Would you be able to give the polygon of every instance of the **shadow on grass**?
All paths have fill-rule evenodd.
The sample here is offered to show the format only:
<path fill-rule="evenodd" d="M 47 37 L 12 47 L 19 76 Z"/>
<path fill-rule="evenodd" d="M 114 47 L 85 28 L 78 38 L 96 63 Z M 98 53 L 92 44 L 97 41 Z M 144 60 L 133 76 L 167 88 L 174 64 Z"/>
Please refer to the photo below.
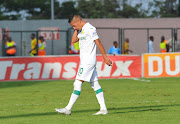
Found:
<path fill-rule="evenodd" d="M 155 111 L 161 111 L 165 109 L 164 107 L 169 107 L 180 106 L 180 104 L 175 104 L 173 105 L 164 105 L 148 106 L 144 106 L 130 107 L 114 108 L 108 108 L 109 113 L 112 114 L 116 114 L 121 113 L 121 114 L 125 113 L 138 112 Z M 57 113 L 55 112 L 48 112 L 46 113 L 34 113 L 26 114 L 16 115 L 4 116 L 0 116 L 0 119 L 18 118 L 23 117 L 28 117 L 41 116 L 45 116 L 49 115 L 47 116 L 57 115 Z M 90 109 L 92 110 L 87 110 L 73 111 L 72 114 L 74 113 L 89 112 L 95 112 L 99 110 L 95 109 Z M 123 112 L 120 110 L 129 110 L 131 111 L 127 111 Z"/>
<path fill-rule="evenodd" d="M 14 81 L 16 82 L 0 82 L 0 89 L 3 88 L 9 88 L 16 87 L 27 86 L 34 85 L 40 83 L 44 83 L 45 81 L 44 82 L 40 81 L 22 81 L 18 82 Z"/>
<path fill-rule="evenodd" d="M 167 107 L 180 106 L 180 104 L 174 104 L 170 105 L 161 105 L 147 106 L 143 106 L 129 107 L 115 108 L 116 107 L 110 108 L 108 108 L 109 113 L 124 113 L 133 112 L 137 112 L 152 111 L 160 111 L 164 109 L 164 107 Z M 87 112 L 94 111 L 98 111 L 98 109 L 93 109 L 95 110 L 85 110 L 75 111 L 72 113 Z M 120 110 L 132 110 L 132 109 L 135 111 L 120 112 Z M 111 112 L 111 111 L 115 111 L 116 112 Z M 142 110 L 139 110 L 140 109 Z"/>
<path fill-rule="evenodd" d="M 47 116 L 51 115 L 55 115 L 58 113 L 53 112 L 50 112 L 46 113 L 36 113 L 24 114 L 16 115 L 4 116 L 0 116 L 0 119 L 5 119 L 14 118 L 27 117 L 41 116 L 45 116 L 49 115 Z"/>
<path fill-rule="evenodd" d="M 144 109 L 140 110 L 136 110 L 132 111 L 133 110 L 129 111 L 122 112 L 116 111 L 118 112 L 112 112 L 111 114 L 126 113 L 136 112 L 140 112 L 151 111 L 161 111 L 165 109 Z"/>

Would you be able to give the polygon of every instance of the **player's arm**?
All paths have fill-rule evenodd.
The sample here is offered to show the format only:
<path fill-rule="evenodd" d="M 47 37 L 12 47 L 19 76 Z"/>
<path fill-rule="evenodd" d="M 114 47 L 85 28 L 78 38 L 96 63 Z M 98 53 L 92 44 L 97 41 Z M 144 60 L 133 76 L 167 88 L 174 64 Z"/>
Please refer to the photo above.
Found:
<path fill-rule="evenodd" d="M 78 36 L 77 38 L 78 32 L 78 30 L 75 30 L 73 34 L 71 42 L 74 43 L 78 42 L 79 40 Z"/>
<path fill-rule="evenodd" d="M 103 46 L 100 40 L 98 39 L 96 39 L 95 42 L 99 49 L 101 53 L 106 64 L 110 66 L 112 65 L 112 62 L 107 56 Z"/>

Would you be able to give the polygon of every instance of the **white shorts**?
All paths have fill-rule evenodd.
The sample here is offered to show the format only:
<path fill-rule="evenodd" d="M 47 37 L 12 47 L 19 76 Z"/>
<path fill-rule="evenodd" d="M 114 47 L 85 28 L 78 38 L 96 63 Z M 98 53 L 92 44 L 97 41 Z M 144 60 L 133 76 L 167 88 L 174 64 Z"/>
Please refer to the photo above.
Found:
<path fill-rule="evenodd" d="M 79 68 L 78 72 L 76 76 L 76 79 L 79 80 L 90 82 L 93 82 L 98 80 L 98 77 L 96 69 L 96 65 L 80 65 Z"/>

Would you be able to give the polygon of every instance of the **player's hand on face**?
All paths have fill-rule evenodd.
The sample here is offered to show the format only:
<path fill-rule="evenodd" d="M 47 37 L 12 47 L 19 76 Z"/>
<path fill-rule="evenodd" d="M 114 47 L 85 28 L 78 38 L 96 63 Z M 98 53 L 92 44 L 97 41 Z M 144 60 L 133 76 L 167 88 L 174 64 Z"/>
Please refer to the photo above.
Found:
<path fill-rule="evenodd" d="M 104 59 L 105 63 L 110 66 L 112 66 L 112 62 L 108 57 Z"/>

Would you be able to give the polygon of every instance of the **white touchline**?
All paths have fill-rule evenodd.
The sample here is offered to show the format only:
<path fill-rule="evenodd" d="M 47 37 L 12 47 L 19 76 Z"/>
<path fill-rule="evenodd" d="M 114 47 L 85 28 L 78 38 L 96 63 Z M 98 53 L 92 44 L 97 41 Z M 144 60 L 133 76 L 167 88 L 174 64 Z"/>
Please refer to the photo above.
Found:
<path fill-rule="evenodd" d="M 151 82 L 151 80 L 142 79 L 138 78 L 131 78 L 129 79 L 135 80 L 147 82 Z"/>

